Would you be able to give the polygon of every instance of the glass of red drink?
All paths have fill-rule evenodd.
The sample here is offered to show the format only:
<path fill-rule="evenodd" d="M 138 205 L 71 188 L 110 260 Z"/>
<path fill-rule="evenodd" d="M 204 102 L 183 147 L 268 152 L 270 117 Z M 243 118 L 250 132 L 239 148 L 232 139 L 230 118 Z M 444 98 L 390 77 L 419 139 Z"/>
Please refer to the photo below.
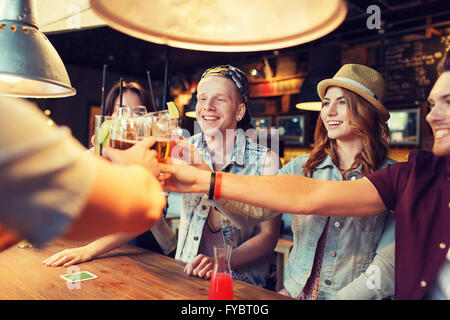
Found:
<path fill-rule="evenodd" d="M 233 288 L 231 272 L 230 261 L 232 249 L 229 245 L 218 246 L 214 245 L 214 252 L 215 260 L 214 269 L 211 278 L 210 283 L 208 299 L 211 300 L 233 300 Z"/>

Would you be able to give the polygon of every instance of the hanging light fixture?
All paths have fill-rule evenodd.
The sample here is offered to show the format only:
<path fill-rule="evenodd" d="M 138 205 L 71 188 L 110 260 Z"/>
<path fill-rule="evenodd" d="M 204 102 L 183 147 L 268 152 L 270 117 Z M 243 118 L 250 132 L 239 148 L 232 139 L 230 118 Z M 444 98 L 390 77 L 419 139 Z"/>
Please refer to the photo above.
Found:
<path fill-rule="evenodd" d="M 322 107 L 322 103 L 318 95 L 317 90 L 317 85 L 324 77 L 320 74 L 317 73 L 313 74 L 309 74 L 305 79 L 301 87 L 300 92 L 297 97 L 297 102 L 295 106 L 298 109 L 309 111 L 320 111 Z"/>
<path fill-rule="evenodd" d="M 301 85 L 300 92 L 296 98 L 297 102 L 295 106 L 298 109 L 310 111 L 320 111 L 322 107 L 322 103 L 317 91 L 317 85 L 320 81 L 328 78 L 332 78 L 334 74 L 338 71 L 341 66 L 341 59 L 340 46 L 337 44 L 332 43 L 332 44 L 321 45 L 316 47 L 311 46 L 310 57 L 310 71 Z"/>
<path fill-rule="evenodd" d="M 286 0 L 282 1 L 240 0 L 154 0 L 150 1 L 132 0 L 90 0 L 91 6 L 94 12 L 111 27 L 131 36 L 148 41 L 175 47 L 194 50 L 229 52 L 243 52 L 278 49 L 297 45 L 317 39 L 329 33 L 338 27 L 343 21 L 347 13 L 346 0 Z"/>
<path fill-rule="evenodd" d="M 36 0 L 37 9 L 39 14 L 37 20 L 40 31 L 46 34 L 66 32 L 77 30 L 82 30 L 99 27 L 102 27 L 106 25 L 93 11 L 90 7 L 89 0 Z"/>
<path fill-rule="evenodd" d="M 197 95 L 197 91 L 195 91 L 191 96 L 191 97 L 188 104 L 184 107 L 184 115 L 187 117 L 192 118 L 196 118 L 196 113 Z"/>
<path fill-rule="evenodd" d="M 19 97 L 48 98 L 65 97 L 75 95 L 76 91 L 71 85 L 66 69 L 60 57 L 48 39 L 39 29 L 36 22 L 37 16 L 35 0 L 0 0 L 0 41 L 1 45 L 0 56 L 0 94 Z"/>

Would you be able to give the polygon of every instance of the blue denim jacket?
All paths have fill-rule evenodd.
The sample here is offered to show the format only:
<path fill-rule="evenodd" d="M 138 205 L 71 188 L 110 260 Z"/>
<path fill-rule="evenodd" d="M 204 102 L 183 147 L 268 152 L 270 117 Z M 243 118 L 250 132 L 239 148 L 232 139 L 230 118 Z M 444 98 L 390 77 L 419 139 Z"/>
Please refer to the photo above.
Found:
<path fill-rule="evenodd" d="M 320 278 L 318 299 L 381 299 L 394 295 L 394 259 L 395 219 L 393 213 L 389 212 L 382 215 L 364 218 L 354 218 L 330 217 L 329 226 Z M 294 245 L 289 257 L 289 262 L 286 268 L 284 285 L 292 297 L 296 297 L 300 294 L 311 272 L 316 250 L 316 246 L 324 228 L 327 219 L 325 211 L 323 216 L 314 216 L 292 215 L 292 226 L 294 241 Z M 314 171 L 313 178 L 321 180 L 343 180 L 340 172 L 329 155 Z M 303 175 L 303 168 L 310 155 L 301 155 L 291 161 L 279 171 L 279 174 L 292 174 Z M 354 171 L 349 173 L 347 179 L 361 178 L 360 167 Z M 382 167 L 395 163 L 395 161 L 387 159 Z"/>
<path fill-rule="evenodd" d="M 183 194 L 183 203 L 180 215 L 180 221 L 177 250 L 175 258 L 185 262 L 190 262 L 197 256 L 203 229 L 210 210 L 211 203 L 204 194 Z M 268 148 L 254 143 L 246 138 L 242 130 L 237 130 L 237 135 L 232 155 L 230 161 L 223 167 L 222 171 L 238 174 L 253 175 L 261 175 Z M 233 278 L 248 282 L 249 283 L 261 286 L 265 286 L 265 279 L 271 263 L 273 263 L 274 255 L 270 254 L 248 265 L 232 271 Z M 240 229 L 233 225 L 230 220 L 222 215 L 221 218 L 222 234 L 225 243 L 230 245 L 233 249 L 239 246 L 244 242 L 256 235 L 259 231 L 258 227 L 254 226 Z M 207 147 L 203 134 L 199 133 L 189 138 L 188 141 L 193 144 L 205 162 L 211 168 L 213 169 L 211 155 Z"/>

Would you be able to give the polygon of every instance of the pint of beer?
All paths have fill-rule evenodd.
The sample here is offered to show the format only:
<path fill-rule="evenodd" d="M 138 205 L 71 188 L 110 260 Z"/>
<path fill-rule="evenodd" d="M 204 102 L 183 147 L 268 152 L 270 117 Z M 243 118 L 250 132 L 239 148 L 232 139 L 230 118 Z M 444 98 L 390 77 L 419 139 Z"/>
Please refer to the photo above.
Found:
<path fill-rule="evenodd" d="M 169 157 L 170 149 L 170 139 L 163 139 L 157 138 L 156 142 L 152 147 L 157 153 L 157 160 L 161 162 L 161 160 L 167 159 Z"/>

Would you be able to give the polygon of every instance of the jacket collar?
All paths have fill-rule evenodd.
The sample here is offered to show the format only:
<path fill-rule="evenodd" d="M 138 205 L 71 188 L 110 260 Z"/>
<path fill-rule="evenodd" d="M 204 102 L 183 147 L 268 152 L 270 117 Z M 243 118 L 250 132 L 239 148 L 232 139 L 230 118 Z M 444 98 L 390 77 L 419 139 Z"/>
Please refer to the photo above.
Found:
<path fill-rule="evenodd" d="M 319 164 L 316 167 L 316 169 L 324 169 L 328 167 L 333 167 L 337 170 L 339 171 L 339 169 L 334 162 L 331 156 L 329 155 L 327 155 L 325 159 Z M 352 171 L 352 172 L 356 172 L 360 174 L 361 174 L 362 165 L 359 165 L 358 167 L 353 170 Z"/>
<path fill-rule="evenodd" d="M 241 130 L 235 130 L 236 137 L 232 154 L 230 160 L 223 168 L 224 168 L 231 164 L 236 164 L 241 166 L 245 166 L 245 153 L 247 142 L 244 132 Z M 208 166 L 212 169 L 213 167 L 212 163 L 212 159 L 210 151 L 207 145 L 205 137 L 203 133 L 201 133 L 199 139 L 197 139 L 194 145 Z"/>

